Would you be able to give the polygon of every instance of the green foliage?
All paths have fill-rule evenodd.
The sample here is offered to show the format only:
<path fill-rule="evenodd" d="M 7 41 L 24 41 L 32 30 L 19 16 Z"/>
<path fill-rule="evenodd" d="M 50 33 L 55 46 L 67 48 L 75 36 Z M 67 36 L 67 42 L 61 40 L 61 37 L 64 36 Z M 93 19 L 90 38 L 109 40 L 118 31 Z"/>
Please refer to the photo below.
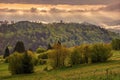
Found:
<path fill-rule="evenodd" d="M 61 67 L 65 66 L 65 60 L 68 55 L 69 52 L 68 49 L 62 46 L 58 45 L 59 46 L 55 46 L 55 49 L 50 51 L 48 54 L 48 65 L 49 63 L 51 67 L 52 66 L 54 68 Z"/>
<path fill-rule="evenodd" d="M 91 47 L 93 45 L 89 44 L 84 44 L 79 46 L 79 51 L 81 55 L 81 61 L 79 62 L 84 63 L 91 63 L 91 52 L 92 54 Z"/>
<path fill-rule="evenodd" d="M 17 52 L 14 52 L 14 53 L 10 55 L 9 60 L 9 69 L 12 75 L 13 73 L 13 75 L 16 74 L 22 74 L 23 72 L 23 68 L 22 70 L 23 66 L 22 63 L 23 55 Z"/>
<path fill-rule="evenodd" d="M 39 59 L 48 59 L 48 57 L 47 52 L 43 52 L 45 53 L 40 53 L 38 56 Z"/>
<path fill-rule="evenodd" d="M 60 44 L 56 43 L 58 44 L 56 44 L 52 47 L 55 49 L 49 51 L 48 54 L 48 61 L 50 65 L 54 68 L 58 67 L 62 67 L 66 66 L 67 67 L 78 64 L 84 64 L 86 63 L 91 64 L 93 61 L 93 63 L 96 62 L 104 62 L 108 60 L 112 55 L 111 51 L 112 49 L 111 50 L 111 46 L 112 45 L 103 43 L 89 44 L 84 44 L 77 47 L 74 47 L 73 50 L 68 50 L 68 49 L 64 47 Z"/>
<path fill-rule="evenodd" d="M 11 56 L 10 54 L 9 61 L 9 69 L 13 75 L 16 74 L 30 73 L 34 72 L 35 58 L 34 54 L 30 51 L 26 51 L 25 53 L 21 54 L 17 52 L 14 52 Z"/>
<path fill-rule="evenodd" d="M 72 65 L 77 64 L 83 64 L 81 63 L 85 64 L 83 63 L 88 63 L 88 64 L 92 62 L 91 59 L 91 52 L 92 54 L 91 49 L 91 45 L 89 44 L 90 45 L 86 44 L 82 44 L 84 45 L 81 45 L 77 47 L 74 48 L 72 53 L 71 54 L 70 58 L 72 63 Z"/>
<path fill-rule="evenodd" d="M 47 59 L 38 59 L 38 64 L 43 65 L 47 63 Z"/>
<path fill-rule="evenodd" d="M 79 48 L 75 48 L 73 52 L 72 52 L 70 56 L 71 62 L 72 65 L 79 64 L 80 64 L 81 56 L 78 49 Z"/>
<path fill-rule="evenodd" d="M 112 55 L 111 50 L 112 50 L 110 45 L 109 44 L 97 43 L 93 45 L 92 48 L 92 57 L 91 55 L 92 59 L 92 62 L 103 62 L 109 59 Z"/>
<path fill-rule="evenodd" d="M 6 63 L 0 63 L 0 80 L 50 80 L 48 79 L 53 80 L 74 80 L 72 79 L 77 80 L 120 80 L 120 66 L 119 68 L 120 62 L 120 51 L 111 51 L 113 52 L 113 56 L 110 59 L 110 61 L 103 63 L 91 64 L 87 65 L 89 64 L 83 64 L 77 65 L 67 68 L 62 68 L 51 71 L 44 71 L 42 71 L 46 69 L 47 70 L 46 65 L 38 65 L 34 68 L 36 68 L 35 73 L 28 75 L 24 74 L 20 75 L 11 75 L 9 71 L 8 70 L 8 64 Z M 0 59 L 3 59 L 3 56 L 0 56 L 1 57 Z M 51 68 L 50 66 L 49 69 Z"/>
<path fill-rule="evenodd" d="M 37 48 L 36 53 L 42 53 L 46 51 L 46 49 L 42 48 Z"/>
<path fill-rule="evenodd" d="M 30 53 L 26 51 L 23 55 L 22 64 L 23 73 L 33 73 L 34 71 L 34 63 L 33 58 L 34 56 Z"/>
<path fill-rule="evenodd" d="M 25 51 L 24 43 L 22 41 L 18 41 L 15 46 L 14 51 L 15 52 L 16 51 L 20 53 L 26 52 Z"/>
<path fill-rule="evenodd" d="M 90 24 L 86 25 L 87 24 L 71 23 L 60 24 L 58 23 L 42 24 L 42 23 L 40 24 L 32 22 L 24 21 L 23 21 L 10 25 L 4 26 L 0 26 L 0 35 L 2 34 L 2 36 L 0 36 L 0 40 L 1 40 L 2 44 L 0 44 L 0 52 L 4 50 L 4 46 L 5 46 L 9 43 L 10 46 L 13 47 L 14 47 L 15 43 L 20 40 L 21 41 L 23 41 L 27 49 L 31 48 L 34 51 L 40 46 L 48 48 L 48 43 L 54 44 L 53 43 L 57 40 L 59 40 L 64 44 L 69 47 L 76 46 L 74 45 L 79 45 L 85 43 L 105 42 L 109 42 L 111 41 L 113 37 L 118 37 L 117 34 L 111 32 L 101 28 L 95 25 Z M 52 48 L 50 44 L 50 49 Z M 14 40 L 13 38 L 14 36 Z"/>
<path fill-rule="evenodd" d="M 5 60 L 1 54 L 0 56 L 0 63 L 4 63 L 5 61 Z"/>
<path fill-rule="evenodd" d="M 116 50 L 120 50 L 120 39 L 113 39 L 111 43 L 113 49 Z"/>

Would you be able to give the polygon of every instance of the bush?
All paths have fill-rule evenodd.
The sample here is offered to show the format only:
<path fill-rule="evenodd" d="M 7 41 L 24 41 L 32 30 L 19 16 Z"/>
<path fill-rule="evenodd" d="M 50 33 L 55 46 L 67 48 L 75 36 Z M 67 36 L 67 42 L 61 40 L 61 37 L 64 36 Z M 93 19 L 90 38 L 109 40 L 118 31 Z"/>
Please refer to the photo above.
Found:
<path fill-rule="evenodd" d="M 47 63 L 47 60 L 45 59 L 39 59 L 38 62 L 40 65 L 43 65 Z"/>
<path fill-rule="evenodd" d="M 80 64 L 81 56 L 78 48 L 75 48 L 73 52 L 72 52 L 70 56 L 71 64 L 73 65 Z"/>
<path fill-rule="evenodd" d="M 68 52 L 67 48 L 60 46 L 62 47 L 57 48 L 53 50 L 49 51 L 48 56 L 48 64 L 49 64 L 54 68 L 61 67 L 65 66 L 65 60 L 68 55 L 69 51 Z"/>
<path fill-rule="evenodd" d="M 38 58 L 41 59 L 48 59 L 48 56 L 46 52 L 39 54 Z"/>
<path fill-rule="evenodd" d="M 81 45 L 77 47 L 74 48 L 73 52 L 72 52 L 70 57 L 72 65 L 77 64 L 87 63 L 91 63 L 91 45 L 89 44 L 90 45 L 86 44 L 82 44 L 84 45 Z"/>
<path fill-rule="evenodd" d="M 13 75 L 16 74 L 29 73 L 30 73 L 34 72 L 35 58 L 34 54 L 30 51 L 26 51 L 25 53 L 21 54 L 17 52 L 14 52 L 11 56 L 10 54 L 9 61 L 9 69 Z"/>
<path fill-rule="evenodd" d="M 80 63 L 91 63 L 91 45 L 89 44 L 84 44 L 79 47 L 79 51 L 81 56 L 81 60 Z"/>
<path fill-rule="evenodd" d="M 116 50 L 120 50 L 120 39 L 113 39 L 111 43 L 113 49 Z"/>
<path fill-rule="evenodd" d="M 36 53 L 42 53 L 46 51 L 46 49 L 42 48 L 38 48 L 36 51 Z"/>
<path fill-rule="evenodd" d="M 33 73 L 34 71 L 34 62 L 33 58 L 34 56 L 28 52 L 27 51 L 23 54 L 22 65 L 23 73 Z"/>
<path fill-rule="evenodd" d="M 13 54 L 9 56 L 9 70 L 10 70 L 12 74 L 22 74 L 23 72 L 23 67 L 22 63 L 23 55 L 18 53 L 19 52 L 14 52 Z"/>
<path fill-rule="evenodd" d="M 92 53 L 91 58 L 92 56 L 92 62 L 103 62 L 109 59 L 112 55 L 111 50 L 111 46 L 107 44 L 97 43 L 98 44 L 94 44 L 92 47 Z"/>

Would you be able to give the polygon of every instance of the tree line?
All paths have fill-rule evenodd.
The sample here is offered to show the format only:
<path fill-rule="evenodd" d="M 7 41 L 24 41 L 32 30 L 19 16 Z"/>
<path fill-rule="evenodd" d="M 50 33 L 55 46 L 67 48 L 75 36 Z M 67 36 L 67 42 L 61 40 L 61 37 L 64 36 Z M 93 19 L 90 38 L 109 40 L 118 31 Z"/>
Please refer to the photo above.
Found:
<path fill-rule="evenodd" d="M 43 65 L 47 65 L 46 66 L 44 70 L 50 70 L 63 67 L 72 67 L 73 65 L 84 64 L 90 64 L 94 63 L 103 62 L 107 61 L 112 55 L 112 49 L 116 50 L 120 50 L 120 39 L 115 39 L 110 43 L 109 44 L 103 43 L 86 44 L 82 44 L 82 45 L 69 48 L 68 48 L 65 46 L 59 41 L 53 45 L 49 44 L 47 49 L 39 48 L 34 53 L 30 48 L 29 50 L 25 50 L 24 42 L 20 41 L 17 42 L 13 51 L 12 54 L 10 54 L 8 46 L 6 47 L 5 52 L 3 58 L 5 58 L 5 61 L 9 63 L 9 69 L 13 75 L 16 74 L 29 73 L 33 73 L 34 71 L 34 66 L 39 64 Z M 36 53 L 39 53 L 38 57 L 37 55 L 36 57 Z"/>

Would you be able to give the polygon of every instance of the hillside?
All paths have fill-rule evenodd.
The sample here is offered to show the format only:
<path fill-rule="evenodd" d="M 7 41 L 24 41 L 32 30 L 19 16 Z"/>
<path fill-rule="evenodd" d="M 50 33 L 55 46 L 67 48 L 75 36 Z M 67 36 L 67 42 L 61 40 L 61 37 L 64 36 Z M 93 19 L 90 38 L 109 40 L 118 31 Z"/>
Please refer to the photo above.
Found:
<path fill-rule="evenodd" d="M 9 46 L 10 49 L 13 49 L 17 41 L 19 40 L 24 42 L 26 49 L 32 48 L 30 49 L 34 50 L 41 46 L 46 48 L 49 43 L 52 44 L 57 41 L 59 40 L 65 45 L 69 47 L 72 46 L 79 45 L 83 43 L 87 43 L 104 42 L 110 42 L 112 39 L 113 38 L 118 36 L 114 33 L 106 30 L 95 25 L 83 23 L 80 24 L 76 23 L 53 23 L 49 24 L 35 23 L 26 21 L 22 21 L 14 24 L 8 25 L 1 25 L 0 28 L 0 54 L 2 53 L 6 46 Z"/>
<path fill-rule="evenodd" d="M 8 64 L 6 63 L 0 63 L 0 70 L 1 74 L 0 76 L 0 80 L 120 80 L 120 63 L 119 65 L 120 61 L 120 51 L 113 51 L 114 54 L 113 55 L 109 61 L 102 63 L 86 64 L 75 65 L 71 67 L 67 68 L 62 68 L 50 71 L 43 71 L 43 70 L 45 66 L 46 65 L 37 65 L 35 68 L 35 73 L 29 74 L 12 75 L 10 73 L 8 70 Z M 108 69 L 108 73 L 107 71 Z"/>

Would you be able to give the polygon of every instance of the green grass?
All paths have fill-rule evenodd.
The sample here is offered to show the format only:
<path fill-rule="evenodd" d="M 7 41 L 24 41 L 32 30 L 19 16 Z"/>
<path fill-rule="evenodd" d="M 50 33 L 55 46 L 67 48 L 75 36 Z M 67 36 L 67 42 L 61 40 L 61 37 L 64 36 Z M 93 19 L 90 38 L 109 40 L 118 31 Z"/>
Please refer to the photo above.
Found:
<path fill-rule="evenodd" d="M 50 71 L 43 71 L 43 69 L 45 65 L 39 65 L 35 67 L 35 73 L 29 74 L 12 75 L 10 73 L 8 70 L 8 64 L 4 63 L 0 63 L 0 80 L 120 80 L 120 51 L 113 51 L 114 54 L 113 55 L 109 61 L 103 63 L 87 64 L 82 64 L 74 66 L 67 68 L 62 68 Z"/>

